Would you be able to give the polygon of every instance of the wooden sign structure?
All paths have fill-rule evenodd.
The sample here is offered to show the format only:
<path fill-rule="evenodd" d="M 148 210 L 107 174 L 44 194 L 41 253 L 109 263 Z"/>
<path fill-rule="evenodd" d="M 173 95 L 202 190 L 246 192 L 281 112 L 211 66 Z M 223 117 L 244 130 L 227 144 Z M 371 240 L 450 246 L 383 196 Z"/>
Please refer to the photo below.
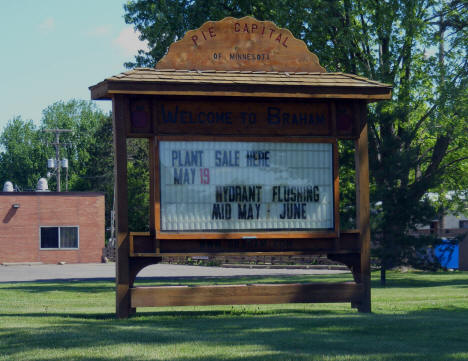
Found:
<path fill-rule="evenodd" d="M 370 312 L 370 263 L 369 184 L 366 109 L 368 102 L 391 98 L 391 86 L 348 74 L 326 72 L 303 42 L 297 39 L 287 30 L 276 27 L 273 23 L 246 17 L 241 19 L 227 18 L 217 22 L 207 22 L 198 29 L 189 31 L 182 40 L 171 45 L 167 55 L 157 64 L 156 69 L 138 68 L 112 77 L 90 87 L 92 99 L 112 99 L 114 136 L 117 221 L 116 308 L 117 317 L 124 318 L 134 313 L 137 307 L 157 306 L 309 302 L 349 302 L 361 312 Z M 330 284 L 294 284 L 178 287 L 134 287 L 135 276 L 146 266 L 160 262 L 163 256 L 232 255 L 299 255 L 324 254 L 349 266 L 355 282 Z M 150 233 L 128 232 L 127 158 L 126 139 L 132 137 L 148 138 L 150 161 Z M 338 141 L 351 138 L 355 142 L 357 230 L 341 230 L 339 224 L 339 194 Z"/>
<path fill-rule="evenodd" d="M 182 40 L 174 43 L 170 47 L 167 55 L 156 65 L 156 69 L 207 70 L 222 70 L 229 71 L 238 70 L 296 72 L 325 72 L 324 68 L 320 66 L 317 56 L 309 51 L 305 43 L 295 38 L 289 30 L 279 28 L 273 23 L 269 21 L 259 21 L 251 17 L 246 17 L 239 19 L 229 17 L 217 22 L 208 21 L 198 29 L 187 32 Z"/>

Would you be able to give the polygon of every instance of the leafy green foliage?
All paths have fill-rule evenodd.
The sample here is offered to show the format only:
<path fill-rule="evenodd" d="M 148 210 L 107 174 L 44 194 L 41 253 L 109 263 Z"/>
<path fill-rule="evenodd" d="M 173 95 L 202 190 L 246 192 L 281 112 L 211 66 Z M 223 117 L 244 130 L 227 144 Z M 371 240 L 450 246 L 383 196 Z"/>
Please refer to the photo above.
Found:
<path fill-rule="evenodd" d="M 44 129 L 71 129 L 73 133 L 63 133 L 60 138 L 60 158 L 67 158 L 69 162 L 69 190 L 100 190 L 100 183 L 97 177 L 94 181 L 86 180 L 94 175 L 111 177 L 112 169 L 112 132 L 110 118 L 97 109 L 91 102 L 72 100 L 66 103 L 62 102 L 55 103 L 44 110 L 40 126 L 36 127 L 32 121 L 23 121 L 20 116 L 10 120 L 0 136 L 0 144 L 1 148 L 0 157 L 0 176 L 2 180 L 10 180 L 23 190 L 30 189 L 35 189 L 38 179 L 47 175 L 47 158 L 55 158 L 54 134 L 45 132 Z M 56 189 L 55 179 L 51 178 L 49 186 L 50 189 Z"/>
<path fill-rule="evenodd" d="M 60 137 L 60 157 L 69 159 L 69 176 L 68 187 L 69 191 L 92 191 L 105 193 L 106 205 L 106 228 L 110 227 L 110 213 L 113 207 L 114 179 L 112 117 L 103 113 L 91 102 L 80 100 L 71 100 L 67 102 L 57 102 L 46 108 L 40 125 L 36 127 L 32 121 L 25 121 L 18 117 L 11 119 L 0 136 L 0 181 L 10 180 L 22 190 L 35 190 L 38 179 L 47 175 L 47 158 L 55 158 L 54 133 L 44 132 L 45 129 L 71 129 L 72 133 L 62 133 Z M 145 231 L 149 229 L 148 219 L 149 196 L 148 146 L 146 139 L 130 139 L 129 144 L 128 180 L 129 202 L 129 226 L 131 231 Z M 49 177 L 49 190 L 56 190 L 56 177 Z M 62 191 L 65 190 L 65 174 L 62 168 Z"/>
<path fill-rule="evenodd" d="M 357 228 L 356 223 L 356 206 L 355 202 L 356 198 L 354 179 L 355 181 L 354 152 L 354 141 L 350 140 L 351 141 L 342 141 L 338 142 L 339 164 L 339 177 L 340 185 L 339 183 L 340 199 L 339 208 L 340 220 L 340 229 L 346 230 L 355 229 Z"/>
<path fill-rule="evenodd" d="M 136 138 L 127 140 L 128 156 L 127 168 L 128 174 L 128 187 L 129 231 L 149 231 L 149 168 L 148 143 L 147 139 L 140 139 Z"/>
<path fill-rule="evenodd" d="M 181 38 L 186 31 L 201 26 L 206 20 L 219 20 L 227 16 L 239 17 L 251 15 L 260 20 L 271 20 L 280 26 L 289 28 L 295 36 L 305 41 L 311 51 L 317 54 L 322 65 L 329 71 L 342 71 L 356 74 L 394 85 L 392 101 L 380 102 L 369 107 L 369 147 L 371 174 L 371 199 L 374 210 L 373 229 L 375 252 L 382 262 L 383 269 L 407 262 L 436 239 L 410 237 L 409 233 L 419 224 L 423 224 L 450 210 L 466 211 L 468 140 L 467 132 L 468 92 L 467 82 L 468 60 L 468 10 L 466 2 L 457 0 L 440 2 L 430 0 L 350 1 L 301 0 L 290 2 L 279 0 L 255 0 L 234 2 L 229 0 L 183 1 L 132 0 L 124 6 L 126 22 L 133 25 L 149 43 L 151 50 L 147 53 L 142 52 L 126 67 L 153 66 L 164 55 L 172 42 Z M 352 224 L 352 194 L 348 182 L 353 176 L 353 165 L 348 146 L 340 146 L 342 198 L 341 210 L 346 213 L 341 225 L 348 226 Z M 451 199 L 437 202 L 426 198 L 429 192 L 446 193 L 450 191 Z"/>
<path fill-rule="evenodd" d="M 26 121 L 19 117 L 15 117 L 9 121 L 0 136 L 0 178 L 2 188 L 4 182 L 8 180 L 18 187 L 22 190 L 31 189 L 35 189 L 37 182 L 39 178 L 45 176 L 46 170 L 47 151 L 45 142 L 31 120 Z"/>
<path fill-rule="evenodd" d="M 165 0 L 138 0 L 136 1 L 128 1 L 124 6 L 126 23 L 131 24 L 141 33 L 141 38 L 148 41 L 150 52 L 139 51 L 134 62 L 129 62 L 124 65 L 129 68 L 145 66 L 154 67 L 157 61 L 163 57 L 172 43 L 181 39 L 187 31 L 199 27 L 208 20 L 220 20 L 226 17 L 241 17 L 249 15 L 253 16 L 259 20 L 274 20 L 278 26 L 288 27 L 295 34 L 303 34 L 306 30 L 305 21 L 311 2 L 300 0 L 292 2 L 284 0 L 269 0 L 265 1 L 249 0 L 214 0 L 208 1 L 196 0 L 192 1 L 182 0 L 175 0 L 171 1 Z"/>
<path fill-rule="evenodd" d="M 106 136 L 102 133 L 105 122 L 109 123 L 109 116 L 104 115 L 92 102 L 81 100 L 71 100 L 67 102 L 57 102 L 46 108 L 43 112 L 43 116 L 39 130 L 42 138 L 46 140 L 48 145 L 47 150 L 49 158 L 55 158 L 55 150 L 52 144 L 54 141 L 54 133 L 41 133 L 46 129 L 71 129 L 72 133 L 65 133 L 60 136 L 60 141 L 63 145 L 60 150 L 60 157 L 69 159 L 69 189 L 78 190 L 99 190 L 97 184 L 87 184 L 83 181 L 83 177 L 88 177 L 88 173 L 91 175 L 96 174 L 95 165 L 110 158 L 111 143 L 99 144 L 106 140 L 111 142 L 111 133 Z M 55 187 L 55 178 L 52 178 L 52 186 Z M 93 186 L 87 189 L 82 186 Z M 105 137 L 104 139 L 98 137 L 98 135 Z M 95 153 L 99 149 L 101 153 Z M 109 172 L 106 173 L 100 175 L 105 175 Z"/>
<path fill-rule="evenodd" d="M 410 237 L 410 233 L 415 227 L 449 211 L 465 212 L 468 186 L 468 154 L 467 117 L 468 109 L 467 58 L 468 38 L 467 34 L 468 12 L 466 3 L 458 0 L 438 2 L 432 0 L 348 1 L 300 0 L 292 2 L 281 0 L 207 0 L 132 0 L 124 5 L 126 22 L 133 25 L 149 43 L 151 50 L 146 53 L 141 51 L 127 67 L 152 66 L 165 54 L 170 44 L 183 37 L 185 32 L 198 27 L 208 20 L 219 20 L 227 16 L 241 17 L 249 14 L 260 20 L 270 20 L 291 30 L 296 37 L 303 39 L 328 70 L 349 72 L 392 84 L 394 88 L 392 100 L 369 105 L 369 149 L 371 172 L 371 199 L 373 207 L 372 223 L 375 254 L 380 258 L 384 269 L 407 262 L 436 239 Z M 112 135 L 110 118 L 100 112 L 88 102 L 73 100 L 53 104 L 45 110 L 40 128 L 18 117 L 11 120 L 0 137 L 0 176 L 3 181 L 10 180 L 24 189 L 33 189 L 38 179 L 46 173 L 46 159 L 54 156 L 52 134 L 41 132 L 47 128 L 70 128 L 74 133 L 62 135 L 61 141 L 69 144 L 60 151 L 70 162 L 69 189 L 105 191 L 108 211 L 113 197 Z M 130 140 L 129 145 L 129 176 L 130 230 L 148 230 L 148 149 L 144 140 Z M 343 227 L 353 227 L 354 199 L 352 181 L 354 175 L 352 145 L 340 144 L 341 207 Z M 440 194 L 437 199 L 426 197 L 430 191 Z M 50 189 L 56 187 L 52 179 Z"/>
<path fill-rule="evenodd" d="M 53 145 L 55 134 L 43 131 L 47 129 L 71 129 L 73 133 L 63 133 L 60 137 L 60 157 L 69 159 L 69 173 L 68 190 L 73 191 L 89 191 L 104 192 L 106 196 L 106 222 L 108 226 L 110 221 L 109 213 L 112 208 L 113 194 L 113 162 L 112 129 L 111 117 L 106 115 L 90 102 L 79 100 L 71 100 L 67 102 L 57 102 L 46 108 L 43 112 L 43 117 L 40 124 L 37 128 L 32 121 L 25 121 L 18 117 L 11 119 L 0 136 L 0 177 L 2 181 L 10 180 L 22 190 L 32 190 L 36 188 L 37 181 L 41 177 L 47 177 L 47 158 L 55 158 L 55 149 Z M 56 177 L 52 175 L 49 179 L 49 190 L 56 190 Z M 62 190 L 65 190 L 65 173 L 62 168 Z"/>

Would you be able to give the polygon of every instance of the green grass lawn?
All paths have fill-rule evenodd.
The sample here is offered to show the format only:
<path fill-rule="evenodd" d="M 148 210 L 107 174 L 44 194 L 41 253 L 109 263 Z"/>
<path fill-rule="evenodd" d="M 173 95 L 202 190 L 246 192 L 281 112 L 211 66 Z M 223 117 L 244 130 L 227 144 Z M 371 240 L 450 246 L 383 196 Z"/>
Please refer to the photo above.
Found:
<path fill-rule="evenodd" d="M 304 304 L 159 308 L 138 309 L 136 317 L 126 320 L 115 320 L 114 315 L 114 284 L 107 281 L 0 283 L 0 360 L 167 360 L 182 361 L 205 360 L 245 360 L 252 361 L 275 360 L 424 360 L 468 360 L 468 272 L 434 273 L 413 272 L 405 273 L 389 272 L 387 288 L 379 288 L 378 275 L 373 273 L 372 314 L 359 314 L 347 304 Z M 243 277 L 223 281 L 218 279 L 196 279 L 150 282 L 145 280 L 139 284 L 179 284 L 285 282 L 282 277 L 254 278 Z M 345 275 L 287 277 L 286 282 L 344 281 L 351 278 Z"/>

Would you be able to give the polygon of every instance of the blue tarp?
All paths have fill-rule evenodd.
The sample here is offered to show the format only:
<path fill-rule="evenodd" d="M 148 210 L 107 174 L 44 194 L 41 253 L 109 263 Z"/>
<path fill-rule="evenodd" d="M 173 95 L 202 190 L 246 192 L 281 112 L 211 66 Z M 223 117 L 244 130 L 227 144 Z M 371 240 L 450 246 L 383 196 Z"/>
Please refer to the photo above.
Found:
<path fill-rule="evenodd" d="M 443 243 L 439 245 L 434 248 L 434 254 L 440 263 L 442 267 L 449 269 L 459 269 L 459 245 L 454 243 L 454 242 L 446 239 L 442 239 Z"/>

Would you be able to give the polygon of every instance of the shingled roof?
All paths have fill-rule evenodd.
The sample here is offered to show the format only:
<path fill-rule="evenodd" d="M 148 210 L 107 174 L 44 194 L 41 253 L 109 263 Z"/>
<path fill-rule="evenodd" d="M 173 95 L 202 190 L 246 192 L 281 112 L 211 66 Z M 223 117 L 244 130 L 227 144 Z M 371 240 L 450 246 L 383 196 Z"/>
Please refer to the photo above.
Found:
<path fill-rule="evenodd" d="M 361 99 L 373 101 L 391 98 L 391 85 L 377 82 L 365 78 L 343 73 L 318 73 L 298 72 L 294 73 L 280 72 L 224 71 L 211 71 L 173 70 L 146 68 L 137 68 L 111 77 L 99 83 L 90 87 L 92 99 L 111 99 L 113 94 L 138 94 L 171 95 L 214 96 L 285 97 L 291 98 L 340 99 Z"/>

